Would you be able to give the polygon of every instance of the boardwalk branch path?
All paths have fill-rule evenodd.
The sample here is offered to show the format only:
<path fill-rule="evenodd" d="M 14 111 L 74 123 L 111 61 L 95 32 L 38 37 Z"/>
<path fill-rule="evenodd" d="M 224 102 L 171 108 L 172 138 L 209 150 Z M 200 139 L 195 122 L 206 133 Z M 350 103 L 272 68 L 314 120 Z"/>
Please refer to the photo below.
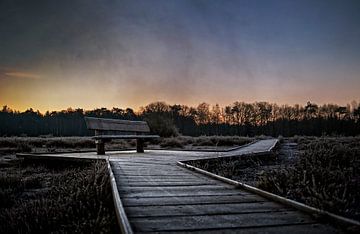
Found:
<path fill-rule="evenodd" d="M 145 232 L 191 232 L 222 233 L 226 232 L 243 233 L 332 233 L 336 231 L 327 225 L 321 224 L 310 216 L 294 209 L 271 201 L 222 182 L 199 174 L 175 165 L 179 161 L 190 160 L 221 156 L 231 156 L 268 151 L 274 144 L 276 140 L 263 140 L 233 151 L 220 153 L 210 152 L 163 151 L 148 150 L 143 154 L 137 154 L 125 152 L 111 155 L 110 160 L 111 167 L 115 176 L 117 186 L 126 214 L 134 232 L 138 233 Z"/>

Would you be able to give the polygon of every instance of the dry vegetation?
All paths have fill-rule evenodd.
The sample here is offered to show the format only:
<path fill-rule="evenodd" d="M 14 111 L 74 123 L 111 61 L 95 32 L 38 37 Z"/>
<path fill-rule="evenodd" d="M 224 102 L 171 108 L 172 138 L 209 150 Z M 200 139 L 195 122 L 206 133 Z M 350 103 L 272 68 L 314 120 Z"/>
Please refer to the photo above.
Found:
<path fill-rule="evenodd" d="M 94 140 L 90 137 L 53 137 L 0 137 L 0 154 L 8 154 L 22 152 L 42 153 L 51 152 L 63 152 L 86 151 L 94 151 L 96 146 Z M 136 144 L 136 140 L 114 140 L 106 144 L 106 148 L 109 150 L 124 149 L 135 148 Z"/>
<path fill-rule="evenodd" d="M 299 145 L 300 153 L 299 159 L 294 165 L 271 171 L 264 173 L 260 178 L 258 186 L 269 191 L 304 203 L 309 205 L 333 212 L 341 215 L 360 220 L 360 137 L 344 137 L 342 138 L 295 138 Z"/>
<path fill-rule="evenodd" d="M 208 160 L 201 160 L 189 162 L 193 165 L 220 175 L 253 185 L 273 193 L 319 208 L 354 219 L 360 220 L 360 137 L 294 137 L 285 141 L 298 143 L 297 156 L 289 159 L 289 155 L 283 155 L 280 148 L 272 157 L 254 157 L 250 155 L 245 157 L 238 158 L 224 158 Z"/>
<path fill-rule="evenodd" d="M 93 163 L 72 163 L 38 164 L 26 164 L 19 160 L 13 160 L 9 163 L 0 163 L 0 233 L 67 233 L 71 232 L 80 233 L 113 233 L 118 231 L 117 228 L 109 180 L 105 163 L 101 162 Z"/>
<path fill-rule="evenodd" d="M 2 137 L 0 140 L 0 149 L 3 154 L 17 152 L 49 152 L 55 151 L 61 149 L 61 151 L 72 150 L 72 151 L 82 149 L 90 149 L 95 147 L 94 141 L 89 137 Z"/>
<path fill-rule="evenodd" d="M 196 149 L 209 149 L 213 149 L 217 148 L 221 149 L 230 147 L 235 146 L 240 146 L 251 142 L 253 139 L 248 137 L 228 136 L 203 136 L 197 137 L 181 136 L 176 137 L 166 138 L 160 139 L 158 143 L 161 148 L 165 148 Z"/>
<path fill-rule="evenodd" d="M 0 137 L 0 154 L 7 154 L 19 152 L 54 152 L 79 151 L 95 150 L 95 145 L 94 140 L 90 137 L 53 137 L 46 136 L 42 137 Z M 203 148 L 218 149 L 227 148 L 233 146 L 239 146 L 251 142 L 253 138 L 232 136 L 202 136 L 198 137 L 180 136 L 175 137 L 154 139 L 147 143 L 149 148 L 183 149 L 205 149 Z M 113 140 L 106 144 L 106 150 L 114 150 L 133 149 L 136 145 L 136 140 L 121 140 Z"/>

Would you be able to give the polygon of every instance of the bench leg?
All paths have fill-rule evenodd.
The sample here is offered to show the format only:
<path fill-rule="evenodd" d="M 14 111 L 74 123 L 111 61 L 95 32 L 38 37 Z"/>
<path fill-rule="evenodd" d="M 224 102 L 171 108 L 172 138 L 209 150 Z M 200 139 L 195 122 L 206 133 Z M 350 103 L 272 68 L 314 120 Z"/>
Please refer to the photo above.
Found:
<path fill-rule="evenodd" d="M 144 140 L 142 139 L 137 139 L 137 152 L 140 153 L 144 153 Z"/>
<path fill-rule="evenodd" d="M 97 154 L 100 155 L 105 155 L 105 143 L 103 141 L 99 140 L 95 142 L 97 143 L 96 144 Z"/>

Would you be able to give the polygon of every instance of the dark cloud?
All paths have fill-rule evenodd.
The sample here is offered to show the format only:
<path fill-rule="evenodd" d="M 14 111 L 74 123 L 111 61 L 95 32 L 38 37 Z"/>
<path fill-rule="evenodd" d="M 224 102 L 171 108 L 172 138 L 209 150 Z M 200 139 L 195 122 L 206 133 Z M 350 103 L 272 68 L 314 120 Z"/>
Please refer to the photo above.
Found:
<path fill-rule="evenodd" d="M 142 93 L 144 102 L 159 98 L 164 100 L 192 102 L 193 100 L 228 101 L 245 98 L 272 98 L 279 93 L 294 92 L 295 87 L 311 81 L 318 85 L 325 81 L 332 83 L 339 79 L 344 79 L 345 83 L 354 83 L 354 75 L 359 73 L 360 53 L 360 13 L 360 5 L 358 1 L 285 1 L 276 0 L 268 1 L 166 0 L 149 1 L 145 0 L 134 1 L 106 0 L 66 0 L 62 1 L 48 0 L 38 1 L 1 0 L 0 5 L 0 65 L 10 67 L 24 74 L 44 74 L 48 79 L 47 86 L 58 84 L 75 84 L 102 85 L 109 90 L 107 98 L 127 100 L 135 105 L 138 93 Z M 263 84 L 275 86 L 264 89 Z"/>

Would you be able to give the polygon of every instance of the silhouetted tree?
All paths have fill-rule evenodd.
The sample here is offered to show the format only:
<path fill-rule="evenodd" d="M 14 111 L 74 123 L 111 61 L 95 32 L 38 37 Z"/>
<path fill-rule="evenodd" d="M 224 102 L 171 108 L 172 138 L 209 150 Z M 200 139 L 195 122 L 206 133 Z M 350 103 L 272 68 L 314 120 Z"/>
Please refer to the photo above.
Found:
<path fill-rule="evenodd" d="M 350 105 L 342 106 L 334 104 L 325 104 L 320 106 L 310 102 L 303 106 L 297 104 L 293 106 L 272 104 L 265 102 L 246 103 L 242 102 L 235 102 L 222 108 L 218 104 L 211 106 L 206 103 L 199 104 L 196 108 L 183 105 L 169 105 L 164 102 L 154 102 L 140 109 L 138 113 L 129 108 L 123 109 L 115 107 L 111 109 L 99 108 L 92 110 L 75 109 L 69 108 L 62 111 L 48 111 L 44 114 L 31 108 L 23 112 L 16 111 L 5 105 L 0 112 L 0 136 L 17 136 L 22 135 L 35 136 L 51 134 L 55 136 L 81 136 L 94 134 L 85 127 L 84 116 L 134 120 L 144 120 L 148 121 L 152 131 L 163 136 L 173 136 L 179 133 L 186 135 L 196 136 L 201 135 L 247 135 L 251 136 L 263 134 L 275 136 L 280 135 L 286 136 L 301 135 L 314 135 L 319 136 L 325 134 L 360 135 L 360 105 L 354 101 Z"/>

